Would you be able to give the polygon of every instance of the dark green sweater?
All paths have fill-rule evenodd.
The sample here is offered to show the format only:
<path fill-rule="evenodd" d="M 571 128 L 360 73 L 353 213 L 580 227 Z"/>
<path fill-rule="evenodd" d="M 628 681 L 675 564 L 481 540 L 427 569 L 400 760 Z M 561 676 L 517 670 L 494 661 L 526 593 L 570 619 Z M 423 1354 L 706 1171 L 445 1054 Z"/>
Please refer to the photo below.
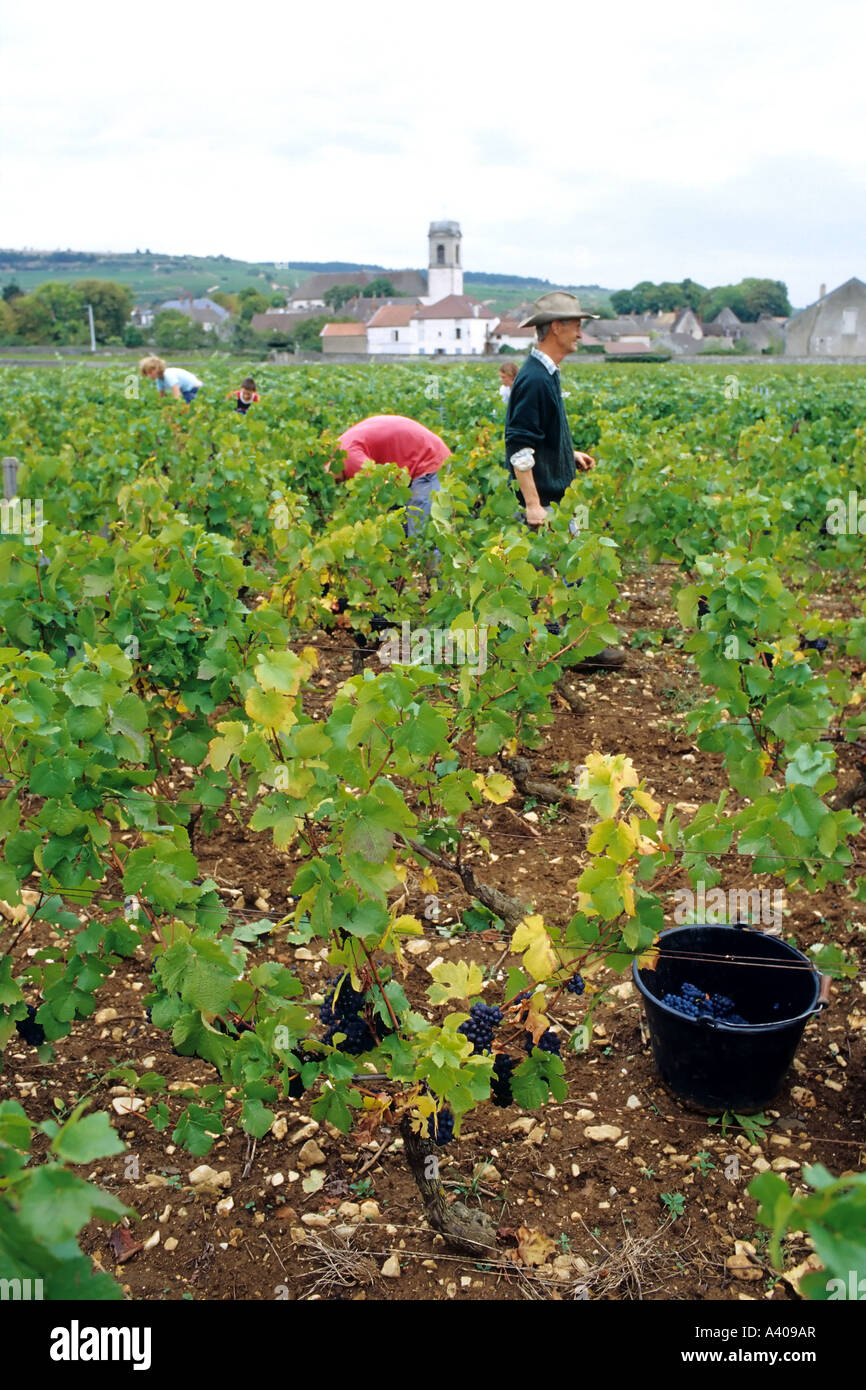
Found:
<path fill-rule="evenodd" d="M 541 504 L 546 506 L 560 500 L 575 477 L 574 446 L 561 392 L 559 372 L 550 373 L 542 363 L 530 353 L 517 375 L 509 399 L 505 425 L 506 466 L 515 477 L 510 461 L 511 456 L 523 448 L 533 448 L 535 457 L 533 475 Z"/>

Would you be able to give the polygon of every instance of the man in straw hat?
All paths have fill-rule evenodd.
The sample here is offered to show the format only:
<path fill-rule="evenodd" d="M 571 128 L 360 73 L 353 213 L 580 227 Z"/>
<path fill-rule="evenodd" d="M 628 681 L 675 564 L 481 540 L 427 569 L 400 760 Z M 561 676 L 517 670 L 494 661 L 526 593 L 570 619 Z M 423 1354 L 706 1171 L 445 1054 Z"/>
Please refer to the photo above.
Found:
<path fill-rule="evenodd" d="M 566 357 L 577 349 L 584 320 L 601 317 L 582 310 L 578 298 L 567 292 L 553 291 L 536 300 L 533 313 L 519 326 L 536 328 L 537 340 L 516 377 L 509 400 L 505 426 L 506 463 L 520 488 L 528 526 L 537 528 L 544 523 L 549 505 L 560 501 L 579 470 L 587 471 L 595 466 L 594 458 L 575 449 L 562 397 L 559 366 Z M 622 666 L 626 660 L 623 652 L 607 648 L 597 656 L 573 669 Z"/>
<path fill-rule="evenodd" d="M 588 455 L 575 450 L 561 392 L 559 365 L 579 344 L 583 320 L 600 316 L 582 311 L 577 297 L 565 292 L 555 291 L 541 297 L 534 306 L 535 311 L 519 326 L 536 328 L 538 345 L 532 348 L 516 379 L 511 393 L 506 420 L 506 458 L 522 494 L 528 524 L 535 527 L 545 521 L 547 506 L 561 499 L 579 469 L 585 471 L 593 467 L 595 461 Z"/>

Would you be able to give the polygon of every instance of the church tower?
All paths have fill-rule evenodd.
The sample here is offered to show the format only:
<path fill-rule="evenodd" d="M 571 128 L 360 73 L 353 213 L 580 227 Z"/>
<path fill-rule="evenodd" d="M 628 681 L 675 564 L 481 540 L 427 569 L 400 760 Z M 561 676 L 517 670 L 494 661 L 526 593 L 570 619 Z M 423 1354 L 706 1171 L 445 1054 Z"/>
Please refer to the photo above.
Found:
<path fill-rule="evenodd" d="M 429 230 L 429 257 L 427 303 L 437 303 L 448 295 L 463 295 L 463 271 L 461 259 L 461 234 L 459 222 L 444 220 L 431 222 Z"/>

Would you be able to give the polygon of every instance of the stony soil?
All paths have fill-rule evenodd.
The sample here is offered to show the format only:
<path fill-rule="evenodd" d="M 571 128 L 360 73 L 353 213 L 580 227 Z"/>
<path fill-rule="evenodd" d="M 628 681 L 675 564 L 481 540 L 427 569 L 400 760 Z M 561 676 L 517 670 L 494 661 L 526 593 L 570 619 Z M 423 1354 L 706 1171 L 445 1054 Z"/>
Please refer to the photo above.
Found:
<path fill-rule="evenodd" d="M 396 1300 L 610 1299 L 701 1300 L 794 1299 L 794 1283 L 772 1272 L 747 1185 L 767 1164 L 796 1176 L 802 1164 L 821 1160 L 833 1173 L 862 1168 L 866 1157 L 864 1046 L 866 1039 L 866 981 L 835 984 L 830 1008 L 811 1023 L 757 1144 L 736 1125 L 727 1132 L 673 1100 L 656 1079 L 639 997 L 628 978 L 600 1008 L 589 1053 L 567 1057 L 568 1100 L 534 1114 L 483 1106 L 442 1155 L 442 1175 L 450 1192 L 489 1211 L 501 1233 L 501 1259 L 485 1262 L 455 1255 L 429 1230 L 395 1133 L 357 1140 L 310 1121 L 305 1100 L 281 1106 L 272 1132 L 253 1147 L 229 1114 L 227 1133 L 204 1159 L 191 1157 L 130 1108 L 128 1089 L 105 1075 L 119 1064 L 159 1072 L 171 1080 L 170 1105 L 181 1108 L 177 1091 L 215 1080 L 209 1064 L 173 1055 L 168 1037 L 148 1024 L 141 1001 L 150 986 L 144 953 L 116 970 L 99 999 L 99 1011 L 57 1046 L 55 1063 L 43 1067 L 29 1048 L 9 1044 L 2 1090 L 23 1101 L 33 1119 L 67 1112 L 85 1095 L 109 1113 L 129 1148 L 124 1156 L 94 1164 L 88 1175 L 136 1209 L 129 1235 L 141 1248 L 120 1264 L 107 1227 L 94 1224 L 83 1233 L 83 1246 L 101 1266 L 113 1272 L 133 1299 L 257 1300 L 318 1298 Z M 627 577 L 627 636 L 638 635 L 625 672 L 580 681 L 588 712 L 576 717 L 564 704 L 532 766 L 546 774 L 582 763 L 588 751 L 626 752 L 662 802 L 674 801 L 685 815 L 728 785 L 718 758 L 698 751 L 683 731 L 683 715 L 699 695 L 669 600 L 673 572 L 657 566 L 650 576 Z M 541 805 L 528 809 L 517 799 L 483 818 L 492 851 L 483 877 L 561 921 L 573 912 L 573 878 L 585 860 L 584 809 L 552 815 Z M 216 880 L 238 913 L 259 919 L 258 898 L 279 918 L 293 873 L 291 858 L 227 820 L 212 837 L 195 843 L 202 869 Z M 433 960 L 463 957 L 491 967 L 507 946 L 496 933 L 442 935 L 469 904 L 456 882 L 440 886 L 440 917 L 410 949 L 407 993 L 421 1006 Z M 784 931 L 802 947 L 829 939 L 862 956 L 866 910 L 834 890 L 815 897 L 788 890 Z M 351 671 L 350 648 L 322 638 L 322 701 Z M 293 951 L 274 932 L 261 957 L 298 961 L 307 981 L 317 985 L 328 969 L 313 952 Z M 34 923 L 17 944 L 16 962 L 48 939 L 47 928 Z M 564 1026 L 581 1021 L 587 1000 L 567 997 L 556 1018 Z M 809 1257 L 808 1245 L 796 1233 L 786 1244 L 789 1270 Z M 858 873 L 866 873 L 866 832 L 855 846 Z M 416 884 L 407 909 L 423 916 L 424 898 Z M 670 634 L 660 645 L 647 645 L 646 632 Z M 839 781 L 854 777 L 843 761 Z M 665 891 L 687 883 L 673 876 Z"/>

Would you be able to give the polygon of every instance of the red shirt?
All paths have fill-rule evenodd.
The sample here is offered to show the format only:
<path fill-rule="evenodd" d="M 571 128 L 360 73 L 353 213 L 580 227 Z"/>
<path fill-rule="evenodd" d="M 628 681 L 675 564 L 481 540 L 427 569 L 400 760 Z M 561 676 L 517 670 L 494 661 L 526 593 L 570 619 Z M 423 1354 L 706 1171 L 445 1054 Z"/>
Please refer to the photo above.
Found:
<path fill-rule="evenodd" d="M 394 463 L 407 470 L 413 479 L 435 472 L 452 452 L 437 435 L 414 420 L 398 415 L 381 415 L 365 419 L 339 436 L 339 442 L 346 451 L 345 477 L 350 478 L 358 472 L 367 459 L 377 463 Z"/>

